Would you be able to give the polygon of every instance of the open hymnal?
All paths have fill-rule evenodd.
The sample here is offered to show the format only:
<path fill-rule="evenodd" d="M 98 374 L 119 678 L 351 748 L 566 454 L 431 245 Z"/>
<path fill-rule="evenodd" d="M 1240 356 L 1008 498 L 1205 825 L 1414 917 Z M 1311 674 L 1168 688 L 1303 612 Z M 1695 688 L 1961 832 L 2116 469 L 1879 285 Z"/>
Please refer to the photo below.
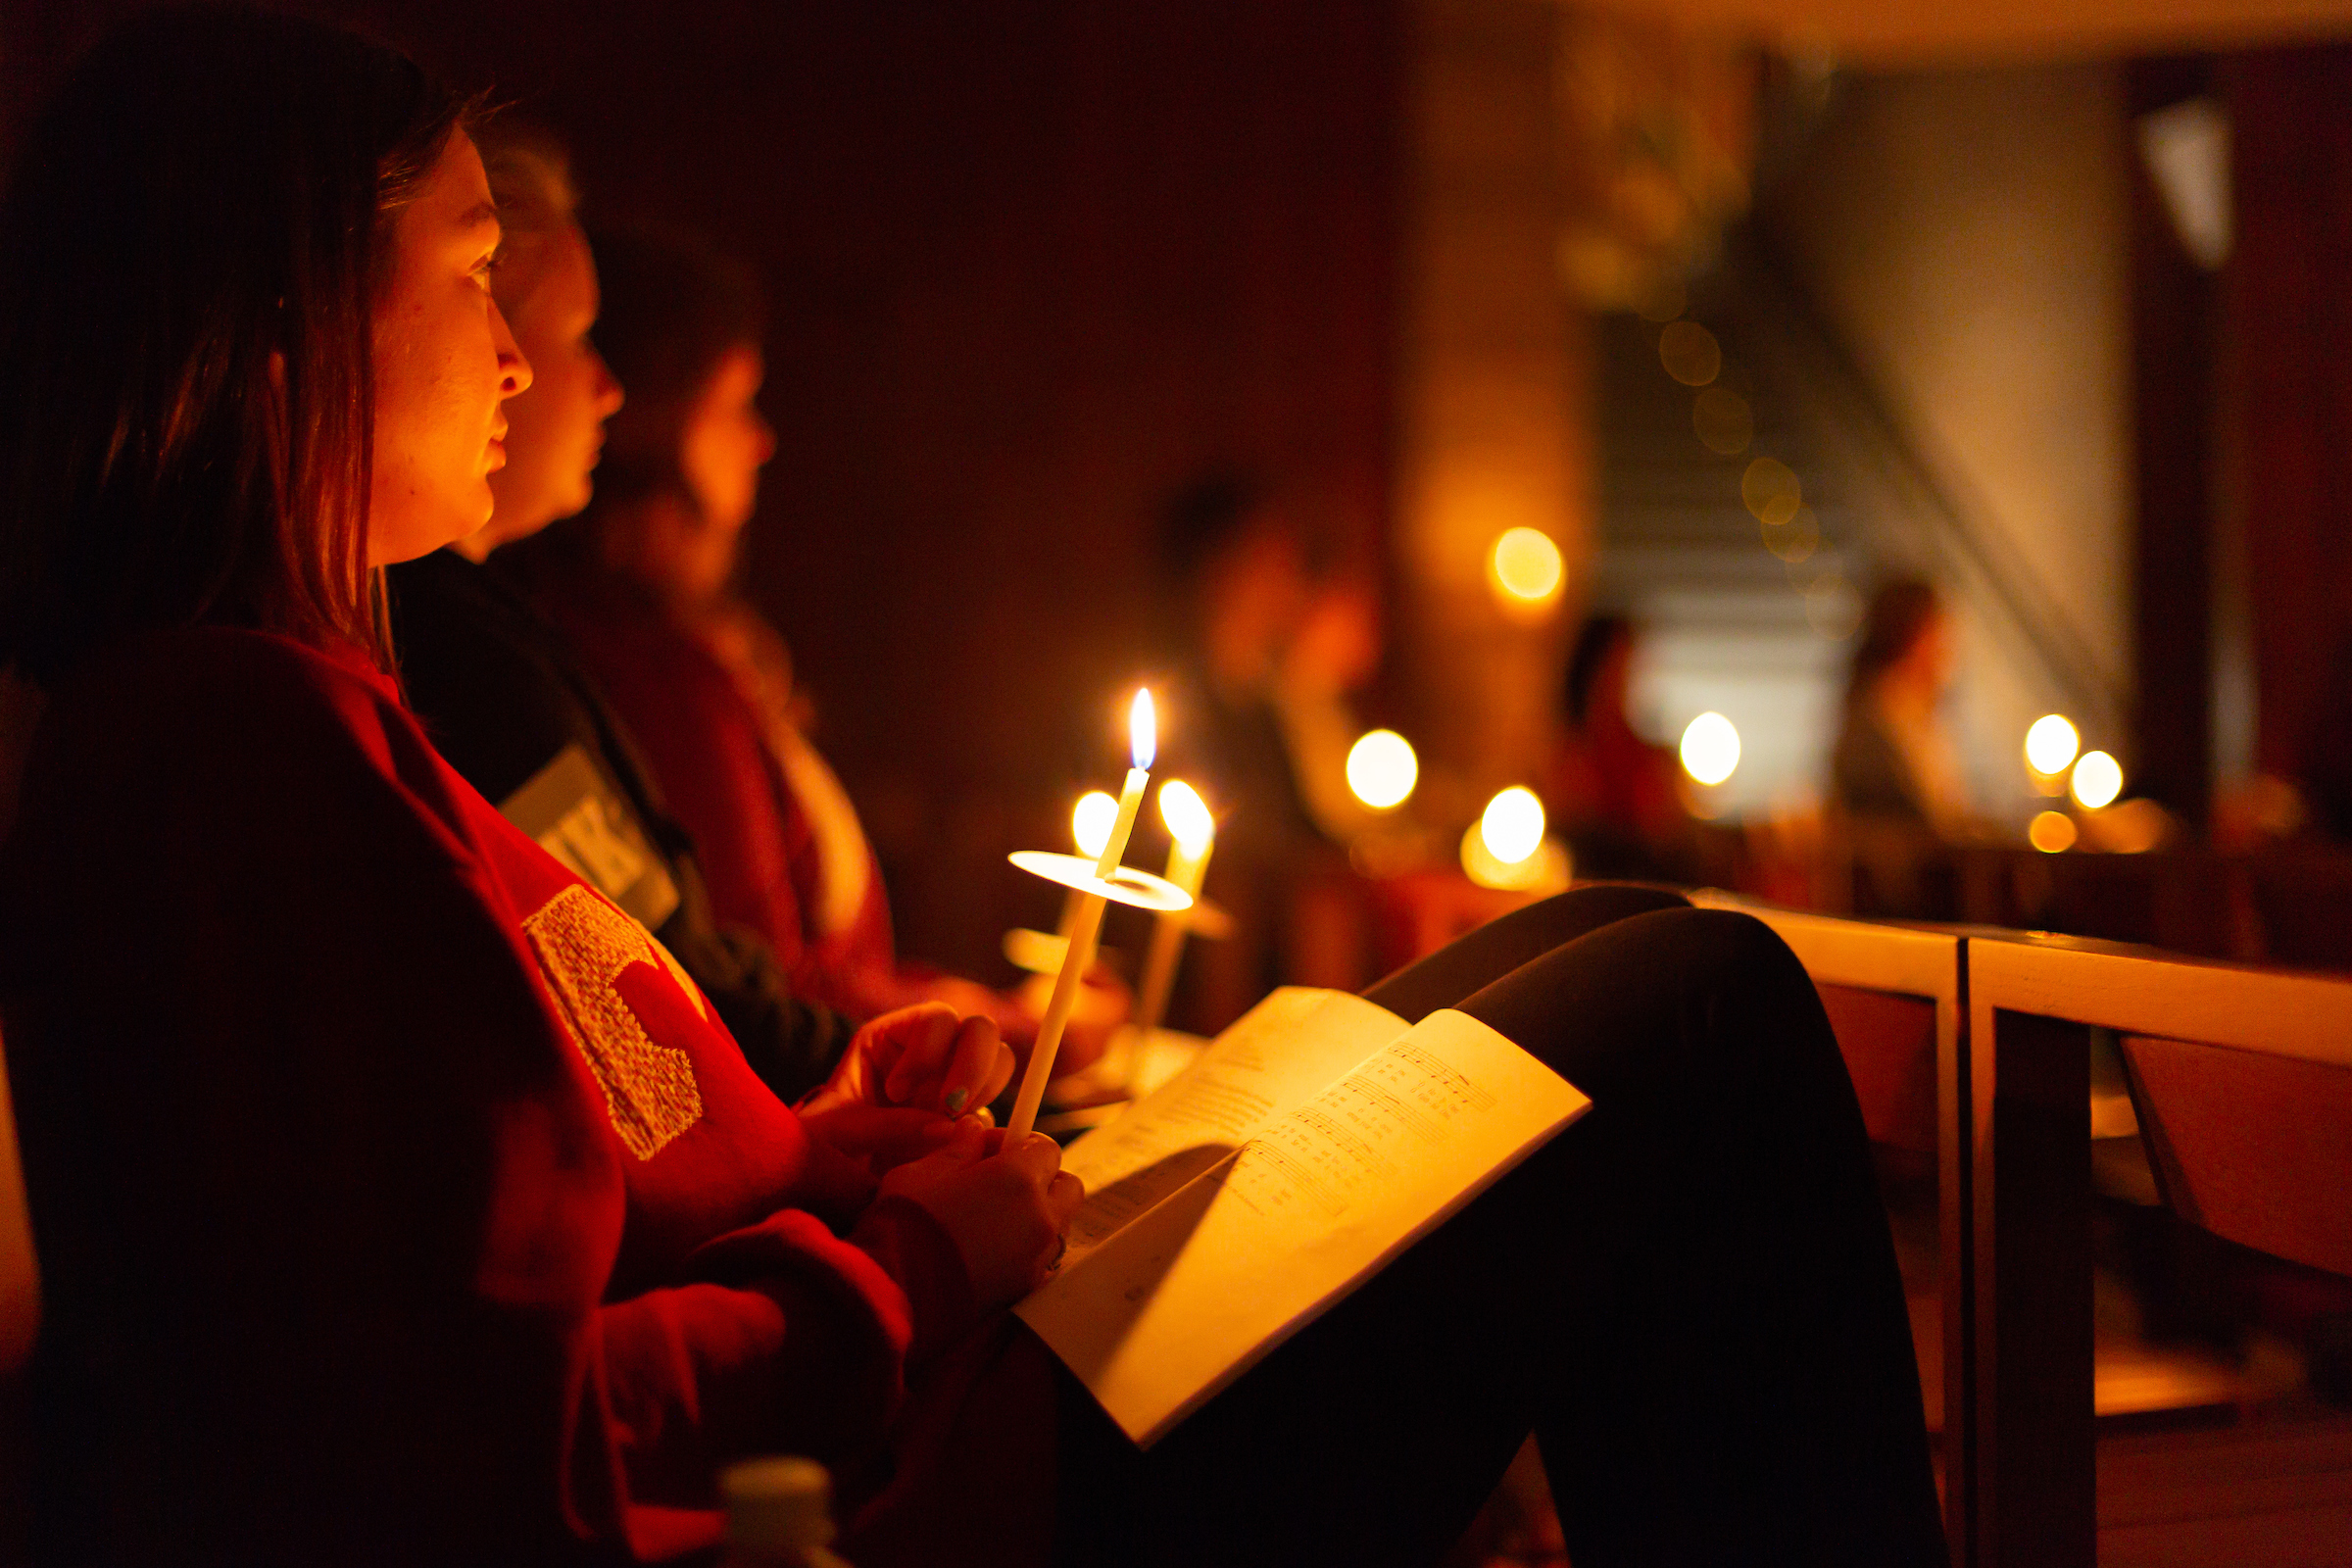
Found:
<path fill-rule="evenodd" d="M 1373 1004 L 1344 993 L 1289 988 L 1274 992 L 1164 1086 L 1069 1147 L 1062 1165 L 1088 1185 L 1057 1275 L 1015 1308 L 1133 1439 L 1146 1446 L 1491 1185 L 1588 1107 L 1586 1097 L 1501 1034 L 1459 1011 L 1443 1010 L 1412 1026 Z"/>

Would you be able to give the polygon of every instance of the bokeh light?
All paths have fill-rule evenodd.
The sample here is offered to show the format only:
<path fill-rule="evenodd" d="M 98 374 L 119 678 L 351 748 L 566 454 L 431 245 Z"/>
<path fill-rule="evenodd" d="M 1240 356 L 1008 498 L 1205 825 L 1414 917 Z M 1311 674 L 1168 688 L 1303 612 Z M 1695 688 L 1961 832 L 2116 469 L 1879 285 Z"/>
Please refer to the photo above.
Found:
<path fill-rule="evenodd" d="M 1684 731 L 1680 745 L 1680 758 L 1685 770 L 1698 783 L 1711 786 L 1720 784 L 1731 777 L 1737 767 L 1740 754 L 1740 743 L 1736 727 L 1722 713 L 1707 711 L 1693 718 Z"/>
<path fill-rule="evenodd" d="M 1118 814 L 1119 802 L 1108 793 L 1097 790 L 1087 793 L 1077 802 L 1072 814 L 1072 835 L 1078 851 L 1086 857 L 1099 858 L 1106 848 Z"/>
<path fill-rule="evenodd" d="M 1351 792 L 1365 806 L 1382 811 L 1398 806 L 1411 795 L 1417 783 L 1418 765 L 1414 751 L 1404 737 L 1392 730 L 1378 729 L 1359 737 L 1350 748 L 1346 764 L 1347 779 Z"/>
<path fill-rule="evenodd" d="M 1737 393 L 1722 387 L 1708 387 L 1697 395 L 1693 407 L 1693 426 L 1700 440 L 1708 449 L 1722 456 L 1735 456 L 1746 450 L 1753 440 L 1754 426 L 1753 411 L 1747 400 Z"/>
<path fill-rule="evenodd" d="M 1486 843 L 1481 823 L 1473 823 L 1464 831 L 1459 858 L 1464 873 L 1478 886 L 1502 891 L 1542 894 L 1564 890 L 1571 882 L 1573 865 L 1565 847 L 1556 839 L 1544 836 L 1532 854 L 1509 863 L 1496 858 Z"/>
<path fill-rule="evenodd" d="M 2061 775 L 2075 760 L 2080 746 L 2080 738 L 2076 727 L 2063 715 L 2051 713 L 2036 719 L 2027 732 L 2025 754 L 2028 764 L 2034 772 L 2046 776 Z"/>
<path fill-rule="evenodd" d="M 1653 281 L 1645 291 L 1638 310 L 1642 318 L 1658 324 L 1669 322 L 1682 316 L 1688 305 L 1688 289 L 1683 279 L 1675 276 L 1666 276 Z"/>
<path fill-rule="evenodd" d="M 2074 764 L 2071 781 L 2072 794 L 2077 803 L 2085 808 L 2098 809 L 2110 805 L 2122 791 L 2123 775 L 2120 765 L 2107 752 L 2093 750 L 2084 754 Z"/>
<path fill-rule="evenodd" d="M 1668 373 L 1687 385 L 1703 386 L 1713 381 L 1721 370 L 1722 357 L 1720 346 L 1712 333 L 1695 321 L 1674 320 L 1663 328 L 1660 339 L 1660 358 Z"/>
<path fill-rule="evenodd" d="M 1507 864 L 1519 862 L 1534 855 L 1543 843 L 1545 821 L 1543 805 L 1533 792 L 1523 786 L 1512 786 L 1496 794 L 1488 804 L 1480 821 L 1480 836 L 1489 853 L 1499 862 Z"/>
<path fill-rule="evenodd" d="M 2028 839 L 2034 848 L 2044 853 L 2057 854 L 2072 848 L 2077 841 L 2078 829 L 2072 818 L 2061 811 L 2045 810 L 2036 814 L 2029 824 Z"/>
<path fill-rule="evenodd" d="M 1790 564 L 1804 562 L 1814 554 L 1820 543 L 1819 520 L 1811 508 L 1799 506 L 1780 524 L 1763 523 L 1761 529 L 1765 545 L 1776 557 Z"/>
<path fill-rule="evenodd" d="M 1171 779 L 1161 786 L 1158 796 L 1159 809 L 1164 823 L 1186 855 L 1197 857 L 1213 843 L 1214 819 L 1205 803 L 1194 787 L 1179 779 Z"/>
<path fill-rule="evenodd" d="M 1795 517 L 1802 503 L 1802 487 L 1797 475 L 1787 465 L 1768 457 L 1759 457 L 1750 463 L 1742 474 L 1741 493 L 1744 505 L 1768 528 L 1781 528 Z"/>
<path fill-rule="evenodd" d="M 1507 529 L 1496 541 L 1490 557 L 1490 575 L 1496 588 L 1509 599 L 1525 603 L 1544 603 L 1558 595 L 1565 575 L 1561 550 L 1549 536 L 1536 528 L 1521 526 Z"/>

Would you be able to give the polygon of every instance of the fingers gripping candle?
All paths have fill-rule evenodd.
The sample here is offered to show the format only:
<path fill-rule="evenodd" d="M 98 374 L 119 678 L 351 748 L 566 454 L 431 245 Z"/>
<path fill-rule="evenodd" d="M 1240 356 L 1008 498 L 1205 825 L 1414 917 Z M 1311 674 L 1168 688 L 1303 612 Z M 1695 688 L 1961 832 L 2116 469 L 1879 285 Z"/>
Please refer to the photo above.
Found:
<path fill-rule="evenodd" d="M 1090 964 L 1107 902 L 1101 893 L 1084 893 L 1079 910 L 1008 1123 L 1008 1136 L 1018 1139 L 1031 1131 L 1085 971 Z M 1155 713 L 1150 692 L 1139 689 L 1130 710 L 1131 766 L 1120 796 L 1117 817 L 1094 868 L 1097 879 L 1107 878 L 1118 870 L 1146 791 L 1156 747 Z"/>

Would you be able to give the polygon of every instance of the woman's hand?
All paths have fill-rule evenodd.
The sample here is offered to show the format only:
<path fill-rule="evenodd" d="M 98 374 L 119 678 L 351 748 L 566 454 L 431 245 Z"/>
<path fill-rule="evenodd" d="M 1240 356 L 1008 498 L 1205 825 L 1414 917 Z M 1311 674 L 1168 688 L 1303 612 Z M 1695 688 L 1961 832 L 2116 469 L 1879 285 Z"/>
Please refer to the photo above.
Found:
<path fill-rule="evenodd" d="M 991 1018 L 960 1015 L 945 1003 L 923 1003 L 884 1014 L 859 1029 L 829 1080 L 801 1103 L 804 1117 L 850 1104 L 929 1110 L 953 1119 L 989 1104 L 1010 1080 L 1014 1061 Z"/>
<path fill-rule="evenodd" d="M 942 1147 L 957 1117 L 984 1110 L 1009 1081 L 1015 1063 L 991 1019 L 961 1016 L 945 1004 L 928 1003 L 887 1013 L 860 1028 L 828 1082 L 801 1102 L 799 1112 L 812 1134 L 879 1173 Z"/>
<path fill-rule="evenodd" d="M 881 1195 L 902 1197 L 923 1208 L 956 1243 L 977 1304 L 983 1310 L 1013 1302 L 1042 1284 L 1059 1258 L 1067 1224 L 1085 1197 L 1082 1182 L 1059 1168 L 1059 1149 L 1051 1138 L 1034 1133 L 1008 1145 L 1006 1133 L 966 1121 L 954 1123 L 945 1143 L 927 1154 L 891 1170 L 881 1183 Z"/>

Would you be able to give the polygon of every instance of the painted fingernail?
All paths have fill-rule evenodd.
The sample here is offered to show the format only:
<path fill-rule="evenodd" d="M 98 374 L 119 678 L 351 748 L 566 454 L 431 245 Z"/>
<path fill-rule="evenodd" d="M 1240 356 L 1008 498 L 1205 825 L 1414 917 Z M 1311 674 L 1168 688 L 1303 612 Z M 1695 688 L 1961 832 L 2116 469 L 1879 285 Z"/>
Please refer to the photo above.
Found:
<path fill-rule="evenodd" d="M 945 1101 L 945 1108 L 951 1116 L 960 1115 L 968 1098 L 968 1090 L 956 1089 L 947 1095 Z"/>

